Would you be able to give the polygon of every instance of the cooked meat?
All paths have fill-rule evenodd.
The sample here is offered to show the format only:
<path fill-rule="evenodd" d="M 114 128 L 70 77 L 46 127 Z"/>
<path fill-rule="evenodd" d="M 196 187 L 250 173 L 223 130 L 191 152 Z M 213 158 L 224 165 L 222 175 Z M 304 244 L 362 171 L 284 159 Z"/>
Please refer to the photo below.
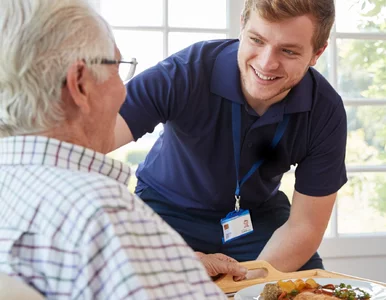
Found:
<path fill-rule="evenodd" d="M 282 291 L 281 291 L 280 287 L 276 284 L 266 284 L 262 293 L 262 295 L 264 298 L 264 300 L 277 300 Z"/>
<path fill-rule="evenodd" d="M 322 294 L 316 294 L 308 292 L 304 292 L 299 294 L 293 299 L 296 300 L 335 300 L 339 299 L 339 298 Z"/>

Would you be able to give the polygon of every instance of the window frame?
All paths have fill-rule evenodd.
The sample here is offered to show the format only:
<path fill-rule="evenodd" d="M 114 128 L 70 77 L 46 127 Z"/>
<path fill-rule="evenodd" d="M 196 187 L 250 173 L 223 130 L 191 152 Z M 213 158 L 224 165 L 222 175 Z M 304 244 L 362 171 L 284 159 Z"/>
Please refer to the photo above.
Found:
<path fill-rule="evenodd" d="M 385 255 L 386 243 L 386 232 L 382 233 L 372 233 L 340 234 L 338 231 L 338 215 L 337 204 L 335 204 L 332 214 L 330 222 L 331 227 L 330 236 L 324 238 L 319 250 L 320 254 L 325 258 L 329 258 L 375 256 L 380 256 Z M 333 87 L 338 91 L 338 48 L 337 43 L 338 39 L 363 40 L 381 40 L 386 41 L 386 33 L 375 33 L 357 32 L 359 33 L 338 32 L 335 23 L 331 32 L 328 46 L 330 54 L 327 60 L 329 64 L 329 76 L 328 80 Z M 343 102 L 345 107 L 360 106 L 386 106 L 386 98 L 382 99 L 375 99 L 367 98 L 363 99 L 344 97 Z M 348 175 L 358 173 L 386 173 L 386 164 L 378 165 L 354 165 L 350 164 L 346 166 Z"/>
<path fill-rule="evenodd" d="M 163 21 L 162 25 L 158 26 L 112 26 L 112 30 L 124 30 L 147 31 L 157 31 L 163 33 L 163 57 L 166 58 L 169 52 L 169 33 L 175 32 L 198 33 L 216 33 L 225 34 L 227 38 L 237 38 L 239 34 L 240 22 L 240 18 L 241 12 L 243 5 L 243 1 L 226 0 L 227 13 L 227 17 L 226 28 L 222 29 L 202 28 L 196 28 L 174 27 L 168 26 L 168 10 L 169 0 L 162 0 L 163 4 Z M 93 5 L 99 13 L 104 14 L 100 10 L 100 0 L 89 0 Z"/>

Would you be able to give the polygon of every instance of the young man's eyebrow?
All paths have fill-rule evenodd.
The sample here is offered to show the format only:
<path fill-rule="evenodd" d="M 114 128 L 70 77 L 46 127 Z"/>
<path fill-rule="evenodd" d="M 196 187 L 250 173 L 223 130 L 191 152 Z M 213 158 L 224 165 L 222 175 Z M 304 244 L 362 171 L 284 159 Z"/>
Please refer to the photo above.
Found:
<path fill-rule="evenodd" d="M 280 44 L 280 47 L 285 48 L 297 49 L 298 51 L 302 51 L 304 47 L 303 46 L 298 44 L 287 43 L 285 44 Z"/>
<path fill-rule="evenodd" d="M 279 44 L 279 47 L 283 48 L 287 48 L 296 49 L 299 51 L 301 51 L 305 48 L 302 45 L 294 43 L 282 43 L 284 44 Z M 257 32 L 258 31 L 252 30 L 248 30 L 249 33 L 253 34 L 257 38 L 262 41 L 265 42 L 267 42 L 267 39 Z"/>
<path fill-rule="evenodd" d="M 251 30 L 248 30 L 248 32 L 254 35 L 259 39 L 265 42 L 266 40 L 267 42 L 267 39 L 260 35 L 257 31 L 253 30 L 249 29 Z"/>

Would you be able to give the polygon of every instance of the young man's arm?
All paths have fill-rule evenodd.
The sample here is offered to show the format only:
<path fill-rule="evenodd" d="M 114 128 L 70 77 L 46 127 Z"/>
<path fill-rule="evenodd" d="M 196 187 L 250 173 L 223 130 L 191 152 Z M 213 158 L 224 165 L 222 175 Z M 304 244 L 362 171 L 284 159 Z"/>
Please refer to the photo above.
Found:
<path fill-rule="evenodd" d="M 322 240 L 324 233 L 329 221 L 336 197 L 337 193 L 334 193 L 327 196 L 319 197 L 308 196 L 295 191 L 293 197 L 293 201 L 290 216 L 287 222 L 282 226 L 276 230 L 258 258 L 260 260 L 265 260 L 269 262 L 276 268 L 281 271 L 286 272 L 296 271 L 306 263 L 317 250 Z"/>
<path fill-rule="evenodd" d="M 178 119 L 185 110 L 188 104 L 191 95 L 190 90 L 190 86 L 196 85 L 190 75 L 190 70 L 191 66 L 188 64 L 181 64 L 180 60 L 168 58 L 154 66 L 142 72 L 130 80 L 126 85 L 126 98 L 122 105 L 116 122 L 115 133 L 115 149 L 141 137 L 145 134 L 153 131 L 157 124 Z"/>
<path fill-rule="evenodd" d="M 307 145 L 307 155 L 297 165 L 295 174 L 296 180 L 290 216 L 287 222 L 276 230 L 257 259 L 267 260 L 275 267 L 282 271 L 296 271 L 306 263 L 317 250 L 321 242 L 333 208 L 338 190 L 347 182 L 345 163 L 345 155 L 347 135 L 347 119 L 343 103 L 339 95 L 330 90 L 328 93 L 320 92 L 314 108 L 314 112 L 309 125 L 310 135 L 308 139 L 304 141 Z M 320 80 L 319 90 L 331 89 L 325 80 Z"/>

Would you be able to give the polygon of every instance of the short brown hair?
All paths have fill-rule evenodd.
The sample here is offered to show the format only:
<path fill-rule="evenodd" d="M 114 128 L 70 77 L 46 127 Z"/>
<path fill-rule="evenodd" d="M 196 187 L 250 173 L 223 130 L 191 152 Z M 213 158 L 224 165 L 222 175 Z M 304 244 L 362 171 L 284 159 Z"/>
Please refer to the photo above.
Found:
<path fill-rule="evenodd" d="M 335 11 L 334 0 L 245 0 L 244 8 L 242 14 L 243 21 L 245 25 L 249 19 L 251 11 L 255 11 L 264 19 L 271 22 L 275 22 L 291 18 L 305 15 L 309 15 L 313 18 L 313 22 L 315 27 L 312 41 L 315 52 L 316 51 L 324 46 L 327 41 L 335 19 Z"/>

